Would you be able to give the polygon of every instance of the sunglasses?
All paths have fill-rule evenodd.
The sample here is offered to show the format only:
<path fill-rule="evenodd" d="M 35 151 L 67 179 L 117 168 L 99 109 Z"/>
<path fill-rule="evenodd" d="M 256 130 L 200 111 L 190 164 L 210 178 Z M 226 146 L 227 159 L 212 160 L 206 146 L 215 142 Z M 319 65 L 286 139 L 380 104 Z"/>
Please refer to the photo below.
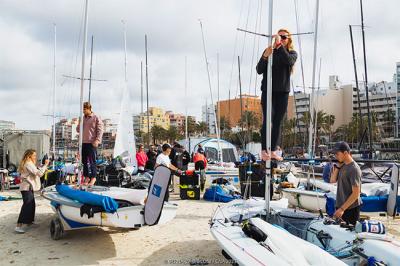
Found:
<path fill-rule="evenodd" d="M 288 39 L 288 36 L 284 35 L 280 35 L 281 39 L 284 40 Z"/>

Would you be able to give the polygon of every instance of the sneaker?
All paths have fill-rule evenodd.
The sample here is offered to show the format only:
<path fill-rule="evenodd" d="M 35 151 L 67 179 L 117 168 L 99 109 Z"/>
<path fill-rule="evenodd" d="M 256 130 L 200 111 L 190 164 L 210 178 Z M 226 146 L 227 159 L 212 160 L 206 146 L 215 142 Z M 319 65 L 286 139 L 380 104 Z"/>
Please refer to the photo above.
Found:
<path fill-rule="evenodd" d="M 21 227 L 17 227 L 13 230 L 16 232 L 20 234 L 26 233 L 25 232 L 25 230 Z"/>

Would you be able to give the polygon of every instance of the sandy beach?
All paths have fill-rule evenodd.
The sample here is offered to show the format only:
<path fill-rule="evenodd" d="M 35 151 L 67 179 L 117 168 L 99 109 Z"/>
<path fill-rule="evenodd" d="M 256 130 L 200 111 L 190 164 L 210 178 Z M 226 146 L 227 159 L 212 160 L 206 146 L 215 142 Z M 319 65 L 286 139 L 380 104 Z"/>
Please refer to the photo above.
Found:
<path fill-rule="evenodd" d="M 110 228 L 96 228 L 73 231 L 68 231 L 61 240 L 55 241 L 51 239 L 49 231 L 49 224 L 54 214 L 50 207 L 49 202 L 40 196 L 36 196 L 36 222 L 40 224 L 40 228 L 35 228 L 22 235 L 14 233 L 15 224 L 22 204 L 22 200 L 4 201 L 0 202 L 0 265 L 32 265 L 231 265 L 222 255 L 221 250 L 209 232 L 209 220 L 213 212 L 220 203 L 201 201 L 180 200 L 177 194 L 173 194 L 170 199 L 179 205 L 177 215 L 174 220 L 164 225 L 158 225 L 150 227 L 144 227 L 138 230 L 117 230 Z M 389 232 L 400 237 L 400 220 L 390 220 Z M 18 191 L 0 193 L 4 196 L 21 196 Z M 383 221 L 387 222 L 386 217 L 373 217 Z"/>
<path fill-rule="evenodd" d="M 36 221 L 41 227 L 32 229 L 22 235 L 13 232 L 23 200 L 5 201 L 0 202 L 0 265 L 61 265 L 171 265 L 175 264 L 198 265 L 205 261 L 210 265 L 219 265 L 228 263 L 225 258 L 221 255 L 221 251 L 209 232 L 208 222 L 214 209 L 218 206 L 218 203 L 199 201 L 178 200 L 178 195 L 172 195 L 171 200 L 176 201 L 179 206 L 176 218 L 168 224 L 142 228 L 138 230 L 116 230 L 109 228 L 97 228 L 74 231 L 68 231 L 61 240 L 55 241 L 51 239 L 49 231 L 49 224 L 54 214 L 48 201 L 39 196 L 36 197 Z M 21 196 L 18 191 L 4 192 L 0 195 Z"/>

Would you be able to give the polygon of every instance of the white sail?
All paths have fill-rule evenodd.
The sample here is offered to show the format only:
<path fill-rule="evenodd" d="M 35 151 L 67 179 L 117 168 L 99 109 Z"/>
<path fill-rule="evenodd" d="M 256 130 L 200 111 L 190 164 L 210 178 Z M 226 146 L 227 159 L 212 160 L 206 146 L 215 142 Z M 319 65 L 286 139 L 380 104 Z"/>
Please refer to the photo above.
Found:
<path fill-rule="evenodd" d="M 136 157 L 136 150 L 135 137 L 133 127 L 133 121 L 131 107 L 130 109 L 131 103 L 130 94 L 126 85 L 124 89 L 120 112 L 116 138 L 113 155 L 114 157 L 121 156 L 127 164 L 129 166 L 137 166 Z"/>
<path fill-rule="evenodd" d="M 127 167 L 137 167 L 136 154 L 136 150 L 135 137 L 133 127 L 133 119 L 131 107 L 131 103 L 130 92 L 128 88 L 127 71 L 127 59 L 126 36 L 126 24 L 124 20 L 122 20 L 124 27 L 124 40 L 125 62 L 125 83 L 124 90 L 122 96 L 122 100 L 120 114 L 117 131 L 116 139 L 114 149 L 114 158 L 118 156 L 122 157 L 124 162 L 127 164 Z"/>

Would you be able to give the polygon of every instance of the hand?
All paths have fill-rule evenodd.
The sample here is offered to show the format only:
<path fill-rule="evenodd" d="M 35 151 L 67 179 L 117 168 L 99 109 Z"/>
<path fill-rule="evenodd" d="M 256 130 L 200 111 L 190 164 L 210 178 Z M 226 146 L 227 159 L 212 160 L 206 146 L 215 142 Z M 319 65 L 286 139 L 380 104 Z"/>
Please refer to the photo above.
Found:
<path fill-rule="evenodd" d="M 337 209 L 333 216 L 337 218 L 341 218 L 343 215 L 344 214 L 344 210 L 342 208 L 338 208 L 340 209 Z"/>
<path fill-rule="evenodd" d="M 272 54 L 273 51 L 272 46 L 270 46 L 266 48 L 263 54 L 263 57 L 267 58 L 268 57 Z"/>
<path fill-rule="evenodd" d="M 281 38 L 279 34 L 274 35 L 272 36 L 276 39 L 275 40 L 273 47 L 276 48 L 280 46 L 281 42 Z"/>
<path fill-rule="evenodd" d="M 49 159 L 46 159 L 44 163 L 46 166 L 49 165 L 49 161 L 50 163 Z"/>
<path fill-rule="evenodd" d="M 97 148 L 100 142 L 97 140 L 96 140 L 92 143 L 93 147 Z"/>

